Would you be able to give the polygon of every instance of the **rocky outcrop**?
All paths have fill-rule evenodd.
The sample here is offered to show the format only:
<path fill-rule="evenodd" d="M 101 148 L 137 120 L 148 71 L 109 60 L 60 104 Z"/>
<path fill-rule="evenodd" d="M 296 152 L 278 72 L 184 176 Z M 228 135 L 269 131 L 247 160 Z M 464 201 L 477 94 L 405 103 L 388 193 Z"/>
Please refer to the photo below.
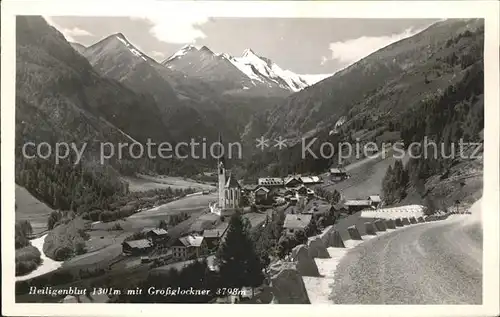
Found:
<path fill-rule="evenodd" d="M 292 261 L 297 263 L 297 268 L 301 276 L 320 276 L 317 265 L 312 257 L 310 256 L 308 248 L 306 245 L 298 245 L 292 250 L 291 259 Z"/>
<path fill-rule="evenodd" d="M 376 235 L 376 230 L 374 224 L 370 222 L 366 222 L 364 223 L 365 227 L 365 233 L 368 235 Z"/>
<path fill-rule="evenodd" d="M 386 223 L 381 219 L 374 221 L 374 225 L 377 231 L 386 231 L 387 227 L 386 229 Z"/>
<path fill-rule="evenodd" d="M 417 224 L 417 221 L 415 217 L 410 217 L 409 220 L 411 224 Z"/>
<path fill-rule="evenodd" d="M 271 291 L 273 294 L 273 303 L 278 304 L 310 304 L 307 292 L 296 262 L 282 262 L 280 261 L 270 266 L 271 282 Z"/>
<path fill-rule="evenodd" d="M 394 220 L 390 219 L 387 219 L 385 222 L 386 225 L 388 229 L 395 229 L 395 224 Z"/>
<path fill-rule="evenodd" d="M 347 230 L 349 234 L 351 240 L 362 240 L 361 236 L 356 226 L 351 226 L 347 228 Z"/>
<path fill-rule="evenodd" d="M 330 258 L 330 256 L 325 246 L 325 245 L 320 237 L 315 237 L 308 241 L 308 248 L 309 256 L 312 258 Z"/>
<path fill-rule="evenodd" d="M 423 217 L 421 216 L 422 217 L 418 217 L 417 220 L 418 223 L 424 223 L 425 221 Z"/>
<path fill-rule="evenodd" d="M 405 225 L 402 223 L 402 219 L 401 218 L 397 218 L 396 220 L 395 218 L 395 226 L 398 227 L 402 227 Z"/>
<path fill-rule="evenodd" d="M 406 218 L 402 218 L 402 223 L 405 227 L 406 226 L 410 225 L 410 223 L 409 219 L 405 217 Z"/>

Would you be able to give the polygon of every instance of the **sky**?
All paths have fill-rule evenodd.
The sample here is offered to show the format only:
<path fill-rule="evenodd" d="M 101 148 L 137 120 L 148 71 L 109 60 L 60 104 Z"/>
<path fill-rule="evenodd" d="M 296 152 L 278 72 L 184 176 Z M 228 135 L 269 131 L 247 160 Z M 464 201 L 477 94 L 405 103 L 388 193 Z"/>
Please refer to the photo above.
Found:
<path fill-rule="evenodd" d="M 250 48 L 257 54 L 270 59 L 282 68 L 290 70 L 298 74 L 332 74 L 344 68 L 381 48 L 421 31 L 438 20 L 428 19 L 359 19 L 337 18 L 217 18 L 198 15 L 179 15 L 179 17 L 97 17 L 59 16 L 45 17 L 49 24 L 55 27 L 70 41 L 89 46 L 114 33 L 122 33 L 134 45 L 143 52 L 158 61 L 163 61 L 186 44 L 205 45 L 216 53 L 227 53 L 238 58 L 246 48 Z"/>

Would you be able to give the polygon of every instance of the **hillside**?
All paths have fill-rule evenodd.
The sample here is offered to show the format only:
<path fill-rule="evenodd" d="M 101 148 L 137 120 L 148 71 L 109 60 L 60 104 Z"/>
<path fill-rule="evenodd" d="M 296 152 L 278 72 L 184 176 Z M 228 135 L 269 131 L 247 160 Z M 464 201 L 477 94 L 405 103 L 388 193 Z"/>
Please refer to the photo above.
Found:
<path fill-rule="evenodd" d="M 72 209 L 76 211 L 80 207 L 92 205 L 99 208 L 105 207 L 118 197 L 128 192 L 126 186 L 119 178 L 119 173 L 128 173 L 154 169 L 162 173 L 178 173 L 187 174 L 197 172 L 190 163 L 173 160 L 156 160 L 133 159 L 125 152 L 121 159 L 113 158 L 100 165 L 100 142 L 120 143 L 130 143 L 131 138 L 145 144 L 148 138 L 157 142 L 172 141 L 167 128 L 161 120 L 161 115 L 153 98 L 133 91 L 116 81 L 99 75 L 84 57 L 75 51 L 62 34 L 47 24 L 42 17 L 17 17 L 16 61 L 16 183 L 24 187 L 37 198 L 55 209 Z M 58 142 L 73 143 L 78 150 L 87 144 L 81 162 L 75 166 L 76 157 L 74 153 L 55 165 L 54 150 L 48 159 L 26 159 L 21 151 L 25 142 L 46 142 L 54 146 Z M 33 156 L 34 148 L 29 148 L 28 154 Z"/>
<path fill-rule="evenodd" d="M 268 134 L 296 137 L 323 129 L 331 129 L 342 116 L 346 116 L 350 119 L 365 120 L 374 124 L 385 116 L 392 117 L 419 103 L 424 95 L 435 92 L 459 81 L 465 70 L 461 63 L 469 59 L 476 60 L 482 56 L 483 20 L 458 20 L 452 19 L 436 23 L 420 33 L 383 48 L 330 77 L 289 97 L 282 103 L 268 113 Z M 452 41 L 455 37 L 466 32 L 472 32 L 481 36 L 463 36 L 457 41 Z"/>
<path fill-rule="evenodd" d="M 482 81 L 484 28 L 481 20 L 448 20 L 435 24 L 418 34 L 385 47 L 331 77 L 292 95 L 272 109 L 254 116 L 245 130 L 248 135 L 259 135 L 253 131 L 267 129 L 266 135 L 272 139 L 280 135 L 288 139 L 288 147 L 280 152 L 269 150 L 263 153 L 255 153 L 247 165 L 250 176 L 256 172 L 285 174 L 293 171 L 305 173 L 312 172 L 322 172 L 332 165 L 338 165 L 338 153 L 330 158 L 315 158 L 309 155 L 302 159 L 300 137 L 306 145 L 316 136 L 317 140 L 311 148 L 314 153 L 319 153 L 322 142 L 329 142 L 336 146 L 340 141 L 352 143 L 358 138 L 362 146 L 367 142 L 395 142 L 403 139 L 409 144 L 407 135 L 415 135 L 415 131 L 419 131 L 417 141 L 423 137 L 421 133 L 431 132 L 421 124 L 417 127 L 410 121 L 423 122 L 432 122 L 433 136 L 438 138 L 437 127 L 447 128 L 447 135 L 458 126 L 469 138 L 476 139 L 484 124 L 481 120 L 483 105 L 482 96 Z M 430 104 L 435 100 L 447 105 L 446 109 Z M 433 118 L 425 119 L 429 114 Z"/>

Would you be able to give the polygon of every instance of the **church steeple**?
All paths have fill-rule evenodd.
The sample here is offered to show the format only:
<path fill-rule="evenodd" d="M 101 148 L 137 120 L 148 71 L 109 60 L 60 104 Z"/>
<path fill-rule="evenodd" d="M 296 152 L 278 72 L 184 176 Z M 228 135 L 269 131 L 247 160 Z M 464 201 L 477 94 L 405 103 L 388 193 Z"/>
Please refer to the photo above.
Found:
<path fill-rule="evenodd" d="M 221 167 L 226 168 L 226 164 L 224 154 L 224 152 L 222 140 L 222 135 L 223 134 L 219 133 L 219 141 L 218 139 L 219 145 L 219 152 L 217 156 L 218 158 L 217 165 L 219 170 L 219 174 L 221 174 Z"/>
<path fill-rule="evenodd" d="M 220 133 L 219 134 L 219 141 L 220 151 L 218 155 L 217 154 L 218 160 L 217 159 L 218 177 L 218 194 L 219 206 L 222 210 L 226 208 L 225 191 L 224 189 L 226 181 L 226 171 L 225 162 L 223 154 L 222 141 L 222 137 Z"/>

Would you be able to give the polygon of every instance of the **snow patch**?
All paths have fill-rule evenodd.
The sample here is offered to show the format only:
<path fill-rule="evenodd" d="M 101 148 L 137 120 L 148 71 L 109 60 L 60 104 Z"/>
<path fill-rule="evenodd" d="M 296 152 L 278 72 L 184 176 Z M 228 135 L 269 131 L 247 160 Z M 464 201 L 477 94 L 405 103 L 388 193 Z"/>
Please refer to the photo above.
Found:
<path fill-rule="evenodd" d="M 168 62 L 175 59 L 180 58 L 185 55 L 189 52 L 193 50 L 199 51 L 201 48 L 202 47 L 190 44 L 186 44 L 188 45 L 185 45 L 178 51 L 169 57 L 164 63 Z"/>
<path fill-rule="evenodd" d="M 63 264 L 63 261 L 55 261 L 47 257 L 43 251 L 43 247 L 45 239 L 47 235 L 47 233 L 41 237 L 31 240 L 31 245 L 35 247 L 40 251 L 41 255 L 41 259 L 42 263 L 35 270 L 30 273 L 26 275 L 16 277 L 16 281 L 20 281 L 29 279 L 48 273 L 57 269 Z"/>
<path fill-rule="evenodd" d="M 138 50 L 125 39 L 123 37 L 119 36 L 115 37 L 126 46 L 129 50 L 131 52 L 136 56 L 141 58 L 145 61 L 147 61 L 146 57 L 144 55 L 143 56 L 139 50 Z"/>

